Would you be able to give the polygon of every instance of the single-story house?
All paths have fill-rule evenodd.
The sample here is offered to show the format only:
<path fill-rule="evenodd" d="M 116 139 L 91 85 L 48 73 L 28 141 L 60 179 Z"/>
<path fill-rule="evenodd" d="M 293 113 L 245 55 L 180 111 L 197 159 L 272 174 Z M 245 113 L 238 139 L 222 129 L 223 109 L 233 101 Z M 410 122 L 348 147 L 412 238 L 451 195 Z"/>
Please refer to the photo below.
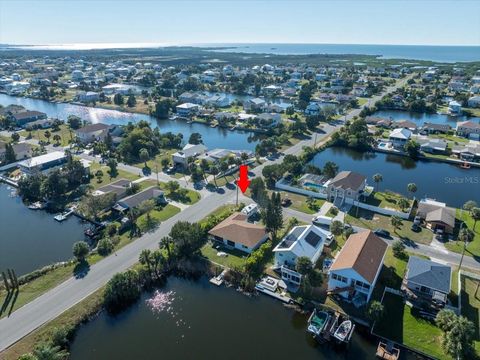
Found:
<path fill-rule="evenodd" d="M 115 210 L 122 213 L 134 208 L 138 207 L 142 202 L 149 200 L 154 200 L 158 204 L 162 205 L 167 204 L 167 201 L 162 190 L 158 189 L 156 186 L 152 186 L 142 191 L 124 198 L 118 201 L 113 208 Z"/>
<path fill-rule="evenodd" d="M 480 96 L 472 96 L 474 97 L 470 97 L 467 102 L 468 106 L 473 108 L 480 107 Z M 479 90 L 480 93 L 480 86 L 477 86 Z M 471 90 L 473 93 L 472 89 Z"/>
<path fill-rule="evenodd" d="M 402 128 L 414 131 L 417 129 L 417 125 L 413 122 L 408 120 L 401 120 L 394 122 L 394 123 L 397 128 Z"/>
<path fill-rule="evenodd" d="M 172 160 L 174 165 L 178 165 L 184 167 L 188 164 L 188 160 L 192 158 L 196 158 L 198 156 L 203 154 L 207 151 L 207 147 L 202 144 L 186 144 L 181 151 L 176 152 L 172 156 Z"/>
<path fill-rule="evenodd" d="M 11 115 L 11 116 L 15 122 L 18 126 L 23 126 L 28 123 L 31 122 L 38 120 L 45 119 L 48 117 L 45 113 L 37 111 L 21 111 L 23 112 L 18 112 Z"/>
<path fill-rule="evenodd" d="M 97 141 L 102 141 L 106 138 L 108 133 L 112 126 L 106 124 L 100 123 L 95 124 L 89 124 L 81 128 L 74 130 L 75 135 L 82 143 L 86 144 Z"/>
<path fill-rule="evenodd" d="M 452 153 L 460 159 L 468 161 L 476 161 L 480 160 L 480 145 L 475 145 L 471 144 L 473 145 L 453 145 L 452 149 Z"/>
<path fill-rule="evenodd" d="M 317 261 L 322 253 L 325 244 L 331 242 L 332 238 L 332 234 L 326 230 L 313 225 L 295 226 L 273 250 L 275 257 L 274 264 L 274 268 L 281 270 L 281 275 L 283 280 L 296 285 L 300 285 L 301 281 L 301 275 L 295 269 L 297 257 L 308 257 L 314 265 Z"/>
<path fill-rule="evenodd" d="M 421 151 L 434 154 L 442 154 L 446 153 L 447 149 L 447 143 L 445 140 L 441 139 L 430 139 L 430 138 L 425 141 L 419 141 Z"/>
<path fill-rule="evenodd" d="M 447 234 L 452 234 L 455 226 L 455 209 L 447 207 L 441 207 L 431 211 L 427 213 L 425 219 L 426 227 L 434 231 L 441 230 Z"/>
<path fill-rule="evenodd" d="M 446 124 L 440 124 L 425 122 L 421 129 L 422 134 L 423 133 L 429 134 L 448 133 L 452 129 L 450 125 Z"/>
<path fill-rule="evenodd" d="M 447 297 L 451 289 L 451 267 L 446 265 L 440 264 L 436 262 L 414 256 L 410 256 L 402 285 L 402 290 L 406 293 L 409 298 L 418 299 L 416 298 L 426 299 L 444 305 L 447 301 Z"/>
<path fill-rule="evenodd" d="M 93 194 L 95 196 L 103 195 L 109 193 L 114 193 L 116 197 L 116 199 L 120 199 L 124 197 L 127 193 L 128 190 L 131 186 L 131 181 L 123 178 L 109 184 L 103 186 L 94 191 Z"/>
<path fill-rule="evenodd" d="M 15 157 L 17 161 L 24 159 L 26 159 L 32 156 L 32 150 L 33 146 L 31 144 L 23 142 L 19 142 L 21 143 L 16 143 L 12 144 L 13 150 L 15 154 Z M 2 141 L 0 141 L 0 164 L 4 161 L 6 149 L 6 143 Z"/>
<path fill-rule="evenodd" d="M 380 238 L 370 230 L 350 235 L 346 243 L 336 257 L 329 270 L 328 277 L 328 294 L 338 294 L 345 298 L 353 299 L 358 298 L 364 298 L 363 304 L 369 301 L 382 268 L 388 245 Z"/>
<path fill-rule="evenodd" d="M 67 162 L 67 157 L 64 152 L 59 151 L 55 151 L 42 155 L 38 156 L 19 162 L 18 165 L 20 169 L 23 173 L 27 175 L 31 175 L 37 172 L 47 172 L 64 164 Z"/>
<path fill-rule="evenodd" d="M 325 183 L 325 185 L 327 188 L 327 199 L 335 203 L 339 206 L 343 204 L 346 199 L 355 200 L 359 200 L 360 196 L 364 191 L 367 184 L 365 175 L 360 174 L 355 172 L 349 171 L 340 171 L 336 176 Z"/>
<path fill-rule="evenodd" d="M 233 214 L 218 224 L 208 232 L 208 233 L 213 241 L 221 242 L 225 246 L 239 250 L 248 253 L 250 253 L 256 249 L 268 239 L 268 234 L 264 226 L 247 222 L 248 216 L 239 212 Z"/>
<path fill-rule="evenodd" d="M 281 115 L 277 113 L 261 113 L 263 114 L 259 114 L 256 118 L 258 126 L 262 128 L 271 128 L 278 125 L 281 121 Z"/>
<path fill-rule="evenodd" d="M 245 101 L 243 105 L 245 110 L 250 111 L 259 111 L 263 110 L 266 105 L 266 104 L 265 100 L 258 98 L 252 98 L 254 99 L 249 99 L 246 101 Z"/>

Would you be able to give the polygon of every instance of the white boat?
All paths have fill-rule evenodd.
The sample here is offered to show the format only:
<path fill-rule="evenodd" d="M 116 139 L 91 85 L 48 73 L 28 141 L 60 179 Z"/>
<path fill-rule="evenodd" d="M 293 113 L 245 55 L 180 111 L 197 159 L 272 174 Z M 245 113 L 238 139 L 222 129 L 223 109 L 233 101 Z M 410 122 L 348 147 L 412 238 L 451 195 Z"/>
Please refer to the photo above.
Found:
<path fill-rule="evenodd" d="M 46 203 L 43 203 L 39 201 L 38 201 L 29 205 L 28 208 L 32 210 L 41 210 L 46 208 Z"/>
<path fill-rule="evenodd" d="M 65 220 L 74 212 L 74 208 L 73 207 L 68 210 L 62 213 L 56 215 L 54 218 L 56 221 L 61 222 Z"/>
<path fill-rule="evenodd" d="M 334 336 L 335 338 L 341 341 L 346 341 L 347 338 L 352 328 L 352 322 L 349 320 L 347 320 L 342 322 L 336 330 L 335 329 Z"/>

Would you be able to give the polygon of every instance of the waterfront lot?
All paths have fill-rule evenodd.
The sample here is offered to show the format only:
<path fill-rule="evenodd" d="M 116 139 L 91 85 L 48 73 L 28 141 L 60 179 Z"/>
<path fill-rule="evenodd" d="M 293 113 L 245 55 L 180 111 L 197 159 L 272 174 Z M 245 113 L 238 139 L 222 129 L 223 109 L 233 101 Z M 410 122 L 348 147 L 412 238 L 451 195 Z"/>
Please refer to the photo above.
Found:
<path fill-rule="evenodd" d="M 399 205 L 400 199 L 405 198 L 401 195 L 389 191 L 381 192 L 377 192 L 375 191 L 372 195 L 367 197 L 365 202 L 370 205 L 376 206 L 381 208 L 397 210 L 398 211 L 404 211 Z M 412 200 L 407 199 L 411 207 Z"/>
<path fill-rule="evenodd" d="M 480 256 L 480 224 L 477 224 L 474 231 L 474 221 L 470 214 L 464 211 L 462 216 L 462 211 L 457 209 L 457 213 L 456 216 L 457 220 L 462 220 L 465 222 L 465 226 L 474 232 L 474 238 L 467 246 L 465 253 L 468 256 Z M 462 253 L 463 251 L 464 243 L 461 241 L 451 241 L 445 244 L 445 246 L 449 250 L 458 253 Z"/>
<path fill-rule="evenodd" d="M 443 352 L 441 347 L 442 337 L 442 331 L 431 321 L 420 317 L 418 311 L 404 304 L 402 297 L 391 293 L 386 292 L 382 302 L 385 308 L 385 313 L 381 320 L 376 323 L 373 329 L 374 334 L 381 336 L 413 349 L 426 353 L 439 359 L 450 359 Z"/>
<path fill-rule="evenodd" d="M 123 178 L 131 181 L 138 180 L 140 176 L 117 168 L 117 172 L 116 176 L 111 176 L 109 172 L 109 167 L 105 165 L 100 164 L 97 162 L 92 162 L 90 166 L 90 174 L 95 177 L 92 178 L 90 183 L 95 190 L 112 182 Z M 97 178 L 95 175 L 101 169 L 102 175 Z"/>
<path fill-rule="evenodd" d="M 350 211 L 346 216 L 346 222 L 352 225 L 373 230 L 377 228 L 382 228 L 388 230 L 392 236 L 397 236 L 401 238 L 409 239 L 416 242 L 429 245 L 432 240 L 433 234 L 430 230 L 423 228 L 417 233 L 411 230 L 413 222 L 409 220 L 402 220 L 403 223 L 395 233 L 392 225 L 391 224 L 391 217 L 375 213 L 362 209 L 358 209 L 358 215 L 356 207 L 352 207 Z"/>
<path fill-rule="evenodd" d="M 461 295 L 461 314 L 467 318 L 474 323 L 475 327 L 475 345 L 478 354 L 480 347 L 480 288 L 479 286 L 480 280 L 475 279 L 464 275 L 461 278 L 461 286 L 462 290 Z M 456 283 L 458 278 L 454 278 L 454 280 Z"/>
<path fill-rule="evenodd" d="M 59 130 L 55 131 L 52 129 L 43 129 L 33 130 L 30 132 L 26 130 L 19 131 L 19 135 L 24 137 L 28 137 L 31 132 L 32 139 L 35 139 L 39 141 L 49 142 L 54 145 L 58 143 L 54 139 L 54 135 L 60 135 L 61 139 L 58 144 L 63 147 L 69 145 L 73 140 L 75 136 L 67 124 L 63 124 L 59 126 Z M 47 131 L 50 133 L 50 137 L 48 140 L 45 134 Z"/>

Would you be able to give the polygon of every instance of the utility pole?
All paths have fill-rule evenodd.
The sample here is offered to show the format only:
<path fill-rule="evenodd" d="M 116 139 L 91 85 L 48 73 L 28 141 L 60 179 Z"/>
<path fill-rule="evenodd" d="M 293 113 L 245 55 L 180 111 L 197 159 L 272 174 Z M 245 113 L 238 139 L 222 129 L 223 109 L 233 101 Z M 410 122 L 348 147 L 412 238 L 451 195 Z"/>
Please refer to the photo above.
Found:
<path fill-rule="evenodd" d="M 157 187 L 159 184 L 159 179 L 158 170 L 158 166 L 157 162 L 155 162 L 156 175 L 157 183 Z"/>
<path fill-rule="evenodd" d="M 239 192 L 238 179 L 235 181 L 236 185 L 236 205 L 238 208 L 238 202 Z"/>

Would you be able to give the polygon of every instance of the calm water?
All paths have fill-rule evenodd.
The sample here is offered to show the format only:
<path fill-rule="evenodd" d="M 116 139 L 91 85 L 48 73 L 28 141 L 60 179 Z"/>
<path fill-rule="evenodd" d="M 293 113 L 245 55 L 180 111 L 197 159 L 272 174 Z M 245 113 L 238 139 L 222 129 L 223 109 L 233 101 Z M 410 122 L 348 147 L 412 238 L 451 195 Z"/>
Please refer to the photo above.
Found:
<path fill-rule="evenodd" d="M 10 104 L 16 104 L 21 105 L 30 110 L 36 110 L 46 113 L 49 117 L 53 117 L 66 120 L 69 115 L 76 115 L 83 119 L 88 120 L 94 123 L 117 124 L 125 124 L 142 120 L 146 120 L 155 126 L 157 126 L 164 132 L 182 133 L 184 137 L 184 141 L 187 141 L 191 133 L 197 132 L 202 134 L 203 141 L 209 149 L 218 148 L 225 148 L 235 150 L 254 150 L 257 143 L 252 134 L 246 132 L 234 131 L 218 128 L 212 128 L 206 125 L 196 123 L 188 124 L 184 121 L 159 120 L 148 115 L 128 113 L 124 112 L 82 106 L 64 103 L 56 104 L 41 100 L 21 97 L 15 97 L 4 94 L 0 94 L 0 104 L 6 106 Z"/>
<path fill-rule="evenodd" d="M 213 46 L 224 46 L 231 47 L 231 49 L 217 50 L 224 52 L 257 53 L 264 53 L 282 55 L 328 54 L 335 54 L 339 55 L 344 54 L 375 55 L 389 59 L 404 59 L 427 60 L 442 62 L 461 62 L 480 61 L 480 46 L 425 46 L 403 45 L 332 44 L 214 44 Z"/>
<path fill-rule="evenodd" d="M 386 118 L 390 118 L 394 120 L 409 120 L 414 122 L 418 125 L 421 125 L 426 122 L 434 123 L 439 124 L 449 124 L 453 128 L 455 128 L 457 122 L 460 121 L 470 120 L 471 121 L 480 122 L 480 118 L 476 117 L 458 116 L 451 116 L 444 114 L 411 113 L 407 111 L 389 110 L 381 110 L 383 111 L 378 111 L 372 116 L 376 116 Z"/>
<path fill-rule="evenodd" d="M 175 291 L 174 299 L 170 310 L 154 314 L 145 301 L 151 294 L 146 295 L 133 307 L 116 317 L 112 317 L 104 313 L 80 329 L 71 347 L 71 360 L 96 359 L 268 359 L 353 359 L 357 360 L 374 358 L 375 347 L 356 332 L 347 352 L 317 345 L 306 332 L 306 317 L 285 308 L 281 303 L 263 295 L 253 298 L 246 297 L 231 289 L 210 285 L 205 279 L 195 282 L 175 278 L 171 278 L 161 292 Z"/>
<path fill-rule="evenodd" d="M 327 148 L 326 150 L 316 155 L 312 163 L 322 168 L 326 161 L 333 161 L 338 165 L 340 170 L 351 170 L 365 175 L 369 184 L 374 185 L 372 177 L 375 173 L 381 173 L 384 181 L 379 184 L 379 190 L 388 189 L 411 197 L 407 190 L 407 184 L 412 182 L 417 184 L 418 189 L 415 195 L 417 198 L 430 197 L 446 203 L 451 206 L 460 207 L 468 200 L 474 200 L 480 203 L 480 169 L 474 168 L 466 170 L 454 165 L 427 161 L 415 161 L 409 158 L 400 156 L 380 153 L 362 153 L 354 150 L 341 148 Z"/>
<path fill-rule="evenodd" d="M 41 210 L 37 211 L 30 210 L 24 205 L 19 197 L 11 195 L 14 190 L 5 184 L 0 183 L 0 227 L 1 231 L 0 242 L 0 270 L 4 271 L 8 268 L 13 268 L 19 276 L 52 263 L 72 258 L 72 244 L 84 238 L 83 231 L 84 225 L 74 216 L 61 223 L 54 221 L 53 215 Z"/>

